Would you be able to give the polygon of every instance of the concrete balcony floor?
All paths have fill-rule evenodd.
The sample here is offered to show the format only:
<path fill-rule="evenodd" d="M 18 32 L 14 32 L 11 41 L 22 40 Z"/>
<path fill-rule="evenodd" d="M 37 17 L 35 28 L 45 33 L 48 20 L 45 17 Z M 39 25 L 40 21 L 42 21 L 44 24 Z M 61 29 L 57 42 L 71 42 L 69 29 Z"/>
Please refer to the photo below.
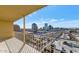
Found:
<path fill-rule="evenodd" d="M 12 38 L 11 38 L 5 41 L 0 42 L 0 53 L 40 53 L 40 52 L 26 44 L 25 44 L 21 41 L 14 37 Z"/>

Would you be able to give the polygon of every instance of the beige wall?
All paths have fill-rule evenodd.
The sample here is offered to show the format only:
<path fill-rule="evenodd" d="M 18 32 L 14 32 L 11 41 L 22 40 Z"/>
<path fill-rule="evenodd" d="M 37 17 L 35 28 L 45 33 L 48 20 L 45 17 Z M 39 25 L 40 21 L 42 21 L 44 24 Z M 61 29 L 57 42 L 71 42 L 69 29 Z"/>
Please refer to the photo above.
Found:
<path fill-rule="evenodd" d="M 9 38 L 7 37 L 12 37 L 13 33 L 13 23 L 9 21 L 0 21 L 0 39 Z"/>

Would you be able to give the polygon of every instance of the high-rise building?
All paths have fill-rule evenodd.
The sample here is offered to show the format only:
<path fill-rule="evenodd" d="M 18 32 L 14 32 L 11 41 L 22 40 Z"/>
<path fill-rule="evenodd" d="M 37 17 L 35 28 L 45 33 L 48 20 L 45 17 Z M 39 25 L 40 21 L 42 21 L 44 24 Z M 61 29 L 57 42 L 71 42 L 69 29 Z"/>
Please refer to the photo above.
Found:
<path fill-rule="evenodd" d="M 49 30 L 48 29 L 48 23 L 45 23 L 44 28 L 45 31 Z"/>
<path fill-rule="evenodd" d="M 49 25 L 48 28 L 49 31 L 53 29 L 53 26 L 51 25 Z"/>
<path fill-rule="evenodd" d="M 16 24 L 14 24 L 13 27 L 14 27 L 14 31 L 21 31 L 20 26 Z"/>
<path fill-rule="evenodd" d="M 38 27 L 36 23 L 33 23 L 32 26 L 32 31 L 35 33 L 37 33 L 38 29 Z"/>
<path fill-rule="evenodd" d="M 48 23 L 45 23 L 45 27 L 48 27 Z"/>

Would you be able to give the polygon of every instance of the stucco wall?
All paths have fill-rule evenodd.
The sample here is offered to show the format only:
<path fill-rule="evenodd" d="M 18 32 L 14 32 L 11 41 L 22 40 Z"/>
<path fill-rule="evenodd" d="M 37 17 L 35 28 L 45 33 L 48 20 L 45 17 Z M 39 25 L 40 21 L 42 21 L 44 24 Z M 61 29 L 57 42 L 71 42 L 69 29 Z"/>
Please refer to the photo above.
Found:
<path fill-rule="evenodd" d="M 9 21 L 0 21 L 0 39 L 9 38 L 7 37 L 12 37 L 13 35 L 13 23 Z"/>

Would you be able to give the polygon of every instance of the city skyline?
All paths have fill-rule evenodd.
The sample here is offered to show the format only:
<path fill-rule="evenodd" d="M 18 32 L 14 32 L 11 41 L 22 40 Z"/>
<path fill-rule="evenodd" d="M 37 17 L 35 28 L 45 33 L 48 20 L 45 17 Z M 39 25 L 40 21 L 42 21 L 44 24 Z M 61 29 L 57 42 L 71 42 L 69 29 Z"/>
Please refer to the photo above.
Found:
<path fill-rule="evenodd" d="M 79 15 L 78 17 L 79 13 L 79 6 L 77 5 L 52 5 L 45 7 L 40 10 L 37 11 L 33 13 L 28 15 L 26 18 L 26 28 L 31 28 L 32 23 L 36 23 L 37 24 L 39 28 L 44 26 L 44 23 L 48 23 L 48 24 L 53 26 L 54 27 L 58 27 L 71 28 L 79 28 L 79 23 L 78 25 L 79 21 Z M 18 24 L 22 29 L 22 23 L 23 25 L 22 21 L 22 17 L 21 19 L 15 22 L 15 24 Z"/>

